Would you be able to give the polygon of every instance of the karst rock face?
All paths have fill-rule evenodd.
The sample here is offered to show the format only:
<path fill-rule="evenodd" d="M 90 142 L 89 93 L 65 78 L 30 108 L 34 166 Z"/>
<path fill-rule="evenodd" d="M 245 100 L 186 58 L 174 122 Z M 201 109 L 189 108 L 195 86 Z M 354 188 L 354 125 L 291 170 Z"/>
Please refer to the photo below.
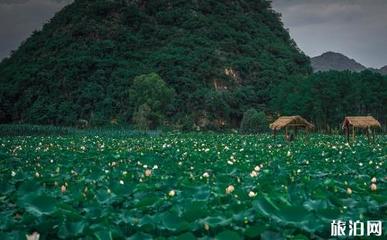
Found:
<path fill-rule="evenodd" d="M 108 122 L 114 119 L 130 123 L 135 110 L 131 100 L 130 91 L 135 76 L 151 73 L 157 73 L 175 93 L 175 97 L 165 113 L 165 122 L 176 123 L 189 119 L 199 125 L 213 123 L 228 126 L 236 126 L 240 120 L 243 112 L 252 107 L 268 111 L 267 104 L 270 99 L 271 86 L 285 80 L 290 75 L 311 73 L 310 61 L 297 47 L 281 23 L 279 14 L 273 11 L 269 2 L 262 0 L 175 0 L 171 1 L 149 0 L 76 0 L 61 11 L 43 27 L 42 31 L 35 32 L 8 58 L 3 60 L 0 65 L 0 122 L 22 122 L 46 124 L 72 125 L 80 119 L 102 122 Z"/>

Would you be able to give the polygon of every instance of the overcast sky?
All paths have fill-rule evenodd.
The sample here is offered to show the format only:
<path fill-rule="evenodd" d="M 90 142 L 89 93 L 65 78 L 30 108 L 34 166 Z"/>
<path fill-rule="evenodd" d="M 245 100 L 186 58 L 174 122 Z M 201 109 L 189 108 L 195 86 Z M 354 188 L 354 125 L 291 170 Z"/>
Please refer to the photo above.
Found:
<path fill-rule="evenodd" d="M 342 53 L 368 67 L 381 67 L 387 65 L 387 0 L 273 0 L 273 8 L 282 14 L 282 20 L 299 46 L 306 54 L 313 57 L 321 54 L 327 51 L 333 51 Z"/>
<path fill-rule="evenodd" d="M 379 67 L 387 65 L 387 0 L 272 0 L 274 9 L 281 13 L 283 21 L 300 48 L 308 55 L 313 57 L 328 51 L 340 52 L 369 67 Z M 39 29 L 46 22 L 70 0 L 0 0 L 0 59 L 9 55 L 10 51 L 15 49 L 35 30 Z"/>

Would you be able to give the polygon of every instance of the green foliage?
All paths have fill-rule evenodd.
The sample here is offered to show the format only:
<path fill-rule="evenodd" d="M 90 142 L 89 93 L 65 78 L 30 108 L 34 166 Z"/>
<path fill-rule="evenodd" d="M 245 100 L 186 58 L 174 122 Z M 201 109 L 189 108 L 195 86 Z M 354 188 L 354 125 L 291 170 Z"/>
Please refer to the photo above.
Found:
<path fill-rule="evenodd" d="M 267 118 L 264 112 L 262 111 L 258 112 L 254 109 L 248 109 L 243 115 L 243 116 L 240 127 L 240 132 L 243 133 L 256 133 L 261 132 L 267 130 L 268 126 Z"/>
<path fill-rule="evenodd" d="M 272 109 L 286 115 L 291 115 L 295 114 L 303 116 L 310 120 L 321 129 L 340 128 L 343 120 L 345 116 L 372 115 L 383 123 L 386 123 L 387 110 L 385 106 L 387 102 L 387 77 L 370 71 L 365 71 L 358 73 L 346 71 L 343 72 L 333 71 L 317 73 L 308 76 L 298 76 L 290 77 L 275 88 L 273 92 Z"/>
<path fill-rule="evenodd" d="M 152 110 L 146 103 L 139 106 L 137 111 L 134 113 L 132 122 L 133 122 L 136 129 L 143 130 L 149 130 L 151 126 L 152 111 Z"/>
<path fill-rule="evenodd" d="M 138 129 L 144 130 L 153 129 L 159 126 L 171 107 L 170 106 L 173 100 L 174 94 L 174 90 L 168 87 L 158 74 L 154 73 L 150 73 L 152 74 L 142 75 L 135 78 L 129 93 L 130 97 L 130 102 L 133 106 L 136 111 L 133 116 L 133 122 Z"/>
<path fill-rule="evenodd" d="M 135 109 L 144 104 L 147 104 L 152 111 L 156 111 L 160 113 L 164 113 L 168 111 L 168 105 L 172 103 L 174 94 L 174 90 L 168 87 L 167 85 L 159 75 L 155 73 L 150 73 L 152 74 L 142 75 L 135 78 L 129 93 L 131 102 Z"/>
<path fill-rule="evenodd" d="M 285 79 L 290 75 L 310 73 L 309 59 L 299 51 L 280 21 L 279 15 L 271 9 L 269 1 L 214 1 L 210 0 L 190 1 L 166 1 L 76 0 L 57 14 L 41 31 L 36 32 L 19 47 L 11 56 L 0 63 L 0 123 L 17 122 L 62 125 L 75 125 L 78 119 L 88 120 L 91 125 L 103 125 L 114 119 L 130 124 L 139 106 L 145 103 L 141 96 L 153 96 L 151 92 L 135 92 L 135 98 L 141 102 L 132 101 L 133 89 L 144 90 L 141 86 L 133 86 L 136 77 L 153 72 L 159 74 L 169 88 L 174 89 L 176 94 L 174 100 L 166 109 L 166 122 L 177 123 L 186 116 L 195 116 L 205 112 L 209 117 L 209 121 L 224 120 L 228 127 L 238 127 L 244 111 L 248 109 L 261 107 L 266 111 L 272 87 Z M 225 73 L 225 69 L 231 69 L 239 76 L 235 79 Z M 215 89 L 214 80 L 218 82 L 228 89 Z M 154 112 L 157 104 L 154 100 L 148 105 Z"/>
<path fill-rule="evenodd" d="M 84 136 L 93 136 L 116 137 L 143 136 L 144 135 L 155 136 L 159 135 L 162 131 L 144 131 L 134 130 L 126 126 L 115 126 L 99 128 L 95 128 L 81 129 L 69 127 L 50 126 L 44 125 L 14 124 L 0 124 L 0 137 L 19 136 L 65 136 L 69 135 Z"/>
<path fill-rule="evenodd" d="M 373 145 L 360 136 L 353 145 L 346 144 L 343 136 L 322 135 L 310 134 L 306 140 L 299 139 L 288 145 L 283 141 L 275 142 L 269 134 L 252 135 L 202 134 L 168 134 L 155 137 L 100 136 L 96 135 L 82 136 L 77 135 L 36 137 L 0 137 L 0 202 L 0 239 L 26 239 L 25 235 L 34 231 L 39 232 L 41 239 L 135 239 L 169 238 L 198 239 L 204 238 L 219 239 L 263 238 L 270 239 L 329 239 L 332 219 L 353 219 L 362 216 L 366 219 L 384 219 L 387 200 L 384 164 L 387 136 L 381 134 Z M 377 189 L 372 191 L 370 186 L 375 176 Z M 235 190 L 227 195 L 226 188 L 232 184 Z M 151 176 L 145 176 L 145 170 L 151 170 Z"/>

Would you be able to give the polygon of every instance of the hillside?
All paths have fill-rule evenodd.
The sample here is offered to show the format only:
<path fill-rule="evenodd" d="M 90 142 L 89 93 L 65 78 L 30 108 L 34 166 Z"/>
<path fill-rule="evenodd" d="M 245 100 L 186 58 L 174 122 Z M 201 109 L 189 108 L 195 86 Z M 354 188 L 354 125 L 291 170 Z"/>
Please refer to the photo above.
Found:
<path fill-rule="evenodd" d="M 143 92 L 134 93 L 133 80 L 142 74 L 157 73 L 166 84 L 174 94 L 159 119 L 168 124 L 208 125 L 220 123 L 225 126 L 238 126 L 244 111 L 251 107 L 266 110 L 272 86 L 295 74 L 306 74 L 311 72 L 309 58 L 302 54 L 283 26 L 277 13 L 273 11 L 268 1 L 218 1 L 210 0 L 188 1 L 142 1 L 76 0 L 57 14 L 41 31 L 33 33 L 11 56 L 0 63 L 0 122 L 19 122 L 64 125 L 73 125 L 81 118 L 93 124 L 104 124 L 110 122 L 131 123 L 135 112 L 154 111 L 153 107 L 140 109 L 139 100 L 133 98 Z"/>
<path fill-rule="evenodd" d="M 364 70 L 367 69 L 366 67 L 352 59 L 351 59 L 344 55 L 340 53 L 331 52 L 327 52 L 319 56 L 311 58 L 311 62 L 314 72 L 325 71 L 333 70 L 340 71 L 349 70 L 355 72 L 359 72 Z"/>

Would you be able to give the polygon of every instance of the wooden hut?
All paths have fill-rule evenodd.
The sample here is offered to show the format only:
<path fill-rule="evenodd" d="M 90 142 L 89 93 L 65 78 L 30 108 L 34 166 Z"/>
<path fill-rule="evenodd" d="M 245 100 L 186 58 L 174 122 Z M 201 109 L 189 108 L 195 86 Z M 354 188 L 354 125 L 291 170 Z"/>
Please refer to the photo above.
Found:
<path fill-rule="evenodd" d="M 366 132 L 368 139 L 370 134 L 370 133 L 374 134 L 373 128 L 381 128 L 381 126 L 380 122 L 375 119 L 374 117 L 370 116 L 346 116 L 344 120 L 342 126 L 342 127 L 345 131 L 347 137 L 347 141 L 349 141 L 350 129 L 351 127 L 352 129 L 352 134 L 353 140 L 355 137 L 355 128 L 362 129 Z"/>
<path fill-rule="evenodd" d="M 276 134 L 276 132 L 284 128 L 285 128 L 285 135 L 288 139 L 289 133 L 288 135 L 288 130 L 289 128 L 293 128 L 295 132 L 296 133 L 299 128 L 306 129 L 306 130 L 313 129 L 314 125 L 306 120 L 300 116 L 296 115 L 298 116 L 285 116 L 279 117 L 276 121 L 271 124 L 270 123 L 270 127 L 273 131 L 274 137 Z"/>

